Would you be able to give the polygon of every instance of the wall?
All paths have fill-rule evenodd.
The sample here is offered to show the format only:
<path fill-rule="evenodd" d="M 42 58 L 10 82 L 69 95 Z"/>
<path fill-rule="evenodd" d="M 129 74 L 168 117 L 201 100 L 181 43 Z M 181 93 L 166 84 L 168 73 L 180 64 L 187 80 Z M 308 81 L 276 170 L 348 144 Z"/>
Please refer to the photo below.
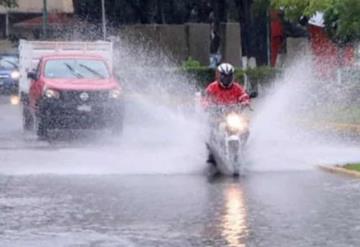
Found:
<path fill-rule="evenodd" d="M 210 24 L 189 23 L 182 25 L 155 25 L 127 25 L 123 26 L 117 31 L 117 35 L 138 47 L 138 53 L 143 49 L 152 52 L 156 57 L 160 53 L 164 53 L 180 63 L 190 57 L 199 61 L 204 65 L 209 65 L 210 35 Z M 221 24 L 220 37 L 221 35 L 221 49 L 224 61 L 230 62 L 236 66 L 241 66 L 241 48 L 240 27 L 238 23 Z M 29 39 L 34 39 L 34 34 L 36 30 L 18 28 L 15 33 L 14 29 L 12 32 L 17 34 L 22 37 L 26 37 Z M 68 39 L 67 35 L 63 35 L 64 40 Z"/>
<path fill-rule="evenodd" d="M 42 13 L 43 7 L 43 0 L 17 0 L 18 7 L 14 8 L 8 9 L 2 6 L 0 6 L 0 13 L 12 12 L 13 13 Z M 47 8 L 49 12 L 69 13 L 73 13 L 74 12 L 73 1 L 71 0 L 47 0 Z"/>
<path fill-rule="evenodd" d="M 118 33 L 121 37 L 125 38 L 134 44 L 139 44 L 144 48 L 150 50 L 159 50 L 163 51 L 178 61 L 184 61 L 188 56 L 199 61 L 205 65 L 209 65 L 210 35 L 210 24 L 194 23 L 188 23 L 184 25 L 128 25 L 121 28 Z M 241 50 L 240 27 L 238 23 L 221 24 L 221 39 L 223 60 L 230 62 L 237 66 L 240 66 L 241 56 Z"/>
<path fill-rule="evenodd" d="M 8 53 L 17 52 L 17 47 L 14 47 L 14 46 L 10 41 L 6 40 L 0 40 L 0 53 Z"/>
<path fill-rule="evenodd" d="M 188 56 L 201 62 L 201 63 L 206 65 L 209 64 L 209 60 L 210 40 L 210 25 L 206 24 L 196 23 L 192 23 L 187 25 L 188 31 L 188 39 L 189 51 Z"/>
<path fill-rule="evenodd" d="M 223 46 L 223 51 L 224 61 L 231 63 L 235 65 L 240 66 L 241 56 L 241 40 L 240 27 L 238 23 L 226 23 L 228 24 L 223 24 L 222 27 L 224 29 Z"/>

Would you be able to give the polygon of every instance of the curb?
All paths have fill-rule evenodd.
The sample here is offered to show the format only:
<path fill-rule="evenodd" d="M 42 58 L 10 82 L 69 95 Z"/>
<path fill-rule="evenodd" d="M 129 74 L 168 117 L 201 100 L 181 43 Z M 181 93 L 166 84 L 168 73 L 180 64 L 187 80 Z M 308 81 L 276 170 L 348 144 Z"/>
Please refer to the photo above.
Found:
<path fill-rule="evenodd" d="M 337 165 L 338 166 L 332 166 L 318 165 L 317 167 L 322 170 L 328 172 L 337 174 L 350 176 L 360 178 L 360 172 L 355 171 L 346 169 L 342 167 Z"/>
<path fill-rule="evenodd" d="M 360 125 L 356 124 L 352 124 L 334 123 L 327 123 L 322 125 L 322 128 L 324 128 L 337 131 L 341 131 L 350 132 L 354 134 L 359 134 L 360 132 Z"/>
<path fill-rule="evenodd" d="M 329 122 L 311 122 L 300 120 L 296 122 L 302 123 L 304 127 L 308 127 L 308 128 L 316 130 L 320 130 L 325 131 L 323 130 L 340 132 L 345 132 L 353 134 L 360 134 L 360 124 L 349 124 L 345 123 Z"/>

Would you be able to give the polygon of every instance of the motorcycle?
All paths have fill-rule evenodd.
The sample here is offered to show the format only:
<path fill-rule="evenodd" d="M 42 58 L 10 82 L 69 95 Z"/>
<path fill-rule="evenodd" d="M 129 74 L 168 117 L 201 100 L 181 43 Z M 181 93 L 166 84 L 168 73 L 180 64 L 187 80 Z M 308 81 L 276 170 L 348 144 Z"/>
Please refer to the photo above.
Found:
<path fill-rule="evenodd" d="M 230 106 L 225 107 L 215 107 L 218 109 L 210 109 L 210 127 L 211 127 L 209 140 L 207 144 L 210 154 L 209 161 L 214 164 L 219 172 L 225 175 L 238 176 L 244 173 L 245 148 L 249 135 L 249 120 L 245 114 L 245 110 L 240 108 L 237 106 Z"/>

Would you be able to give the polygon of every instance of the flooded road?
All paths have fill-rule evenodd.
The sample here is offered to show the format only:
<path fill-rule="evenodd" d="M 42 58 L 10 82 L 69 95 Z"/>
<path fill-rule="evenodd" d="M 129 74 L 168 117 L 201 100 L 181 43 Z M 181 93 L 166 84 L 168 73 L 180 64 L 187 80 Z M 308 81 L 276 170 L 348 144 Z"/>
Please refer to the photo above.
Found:
<path fill-rule="evenodd" d="M 360 198 L 359 192 L 360 181 L 332 175 L 316 171 L 302 172 L 265 173 L 253 174 L 240 180 L 224 179 L 210 180 L 203 176 L 161 176 L 157 175 L 141 176 L 113 176 L 109 175 L 95 176 L 57 176 L 47 175 L 25 176 L 0 176 L 0 246 L 360 246 L 360 216 L 359 212 Z"/>
<path fill-rule="evenodd" d="M 33 135 L 22 135 L 18 108 L 4 104 L 0 106 L 1 113 L 0 148 L 0 246 L 245 246 L 340 246 L 360 246 L 360 180 L 325 173 L 312 169 L 300 171 L 253 172 L 239 179 L 227 179 L 205 175 L 204 153 L 196 157 L 189 156 L 199 145 L 187 139 L 168 140 L 155 133 L 160 138 L 155 142 L 149 141 L 147 129 L 136 128 L 140 134 L 132 139 L 127 137 L 126 142 L 108 141 L 90 145 L 86 142 L 66 144 L 60 142 L 51 144 L 37 141 Z M 152 146 L 151 151 L 142 147 Z M 161 126 L 159 133 L 165 129 Z"/>

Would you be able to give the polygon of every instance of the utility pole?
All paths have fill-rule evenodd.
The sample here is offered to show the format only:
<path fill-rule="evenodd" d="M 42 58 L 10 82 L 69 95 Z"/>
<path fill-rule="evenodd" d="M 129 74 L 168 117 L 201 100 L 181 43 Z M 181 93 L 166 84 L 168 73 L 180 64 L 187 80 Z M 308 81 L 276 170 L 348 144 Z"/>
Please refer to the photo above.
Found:
<path fill-rule="evenodd" d="M 5 37 L 7 38 L 9 35 L 9 12 L 7 11 L 5 15 Z"/>
<path fill-rule="evenodd" d="M 47 0 L 43 0 L 43 38 L 46 39 L 47 37 L 47 33 L 48 17 L 47 2 Z"/>
<path fill-rule="evenodd" d="M 105 41 L 107 36 L 106 29 L 106 18 L 105 14 L 106 16 L 105 7 L 105 0 L 101 0 L 102 16 L 102 26 L 103 38 Z"/>

